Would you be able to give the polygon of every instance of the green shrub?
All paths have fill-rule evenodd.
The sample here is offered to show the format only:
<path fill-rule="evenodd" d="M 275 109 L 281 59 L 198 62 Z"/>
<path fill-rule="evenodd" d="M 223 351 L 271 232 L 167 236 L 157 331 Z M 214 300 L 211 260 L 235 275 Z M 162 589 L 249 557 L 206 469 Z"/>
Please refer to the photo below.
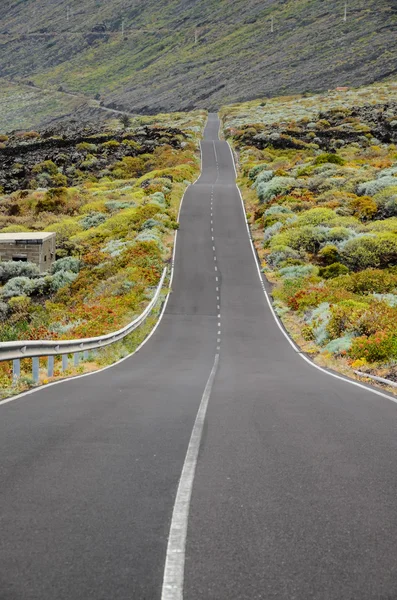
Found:
<path fill-rule="evenodd" d="M 313 225 L 321 225 L 326 223 L 330 221 L 336 217 L 336 213 L 332 209 L 320 207 L 318 207 L 306 211 L 298 217 L 297 226 Z"/>
<path fill-rule="evenodd" d="M 319 165 L 329 163 L 339 165 L 343 165 L 345 164 L 345 160 L 343 158 L 336 154 L 328 153 L 318 155 L 314 161 L 314 165 Z"/>
<path fill-rule="evenodd" d="M 350 229 L 342 227 L 331 227 L 333 228 L 323 227 L 322 230 L 326 236 L 327 241 L 332 244 L 337 244 L 338 242 L 342 242 L 348 240 L 356 235 Z"/>
<path fill-rule="evenodd" d="M 256 179 L 257 175 L 262 171 L 268 168 L 266 163 L 263 164 L 256 165 L 252 168 L 251 168 L 248 174 L 249 179 L 253 180 L 252 181 Z"/>
<path fill-rule="evenodd" d="M 109 201 L 105 203 L 105 207 L 109 212 L 113 213 L 117 212 L 126 208 L 130 208 L 134 206 L 133 202 L 110 201 Z"/>
<path fill-rule="evenodd" d="M 387 294 L 374 293 L 373 296 L 376 299 L 380 302 L 384 302 L 385 303 L 389 306 L 395 308 L 393 307 L 397 307 L 397 294 L 393 294 L 391 293 Z"/>
<path fill-rule="evenodd" d="M 105 222 L 107 217 L 102 213 L 92 213 L 90 214 L 85 216 L 80 222 L 81 227 L 85 230 L 88 230 L 92 228 L 96 227 Z"/>
<path fill-rule="evenodd" d="M 89 154 L 83 162 L 81 163 L 80 168 L 85 170 L 94 169 L 98 164 L 98 159 L 94 156 Z"/>
<path fill-rule="evenodd" d="M 53 223 L 45 228 L 45 231 L 55 232 L 56 236 L 57 246 L 62 246 L 64 243 L 69 241 L 71 237 L 77 234 L 82 230 L 81 226 L 74 219 L 68 218 L 57 223 Z"/>
<path fill-rule="evenodd" d="M 264 240 L 266 246 L 267 244 L 272 237 L 281 229 L 283 225 L 281 222 L 277 221 L 265 229 L 264 234 Z"/>
<path fill-rule="evenodd" d="M 58 173 L 51 177 L 51 183 L 53 186 L 62 188 L 66 186 L 68 182 L 67 178 L 64 174 Z"/>
<path fill-rule="evenodd" d="M 52 277 L 51 282 L 51 288 L 53 292 L 56 292 L 62 288 L 70 284 L 76 279 L 77 275 L 75 272 L 70 271 L 60 270 L 55 273 Z"/>
<path fill-rule="evenodd" d="M 119 148 L 120 144 L 118 141 L 114 140 L 109 140 L 101 145 L 101 148 L 107 150 L 115 150 Z"/>
<path fill-rule="evenodd" d="M 93 153 L 97 152 L 97 145 L 92 143 L 86 142 L 82 142 L 78 144 L 77 143 L 76 149 L 81 152 Z"/>
<path fill-rule="evenodd" d="M 397 274 L 387 270 L 375 269 L 367 269 L 360 272 L 350 274 L 342 277 L 336 281 L 331 283 L 330 285 L 336 285 L 343 289 L 356 294 L 383 293 L 393 292 L 393 290 L 397 289 Z"/>
<path fill-rule="evenodd" d="M 141 144 L 140 144 L 134 140 L 124 139 L 122 143 L 124 145 L 136 151 L 140 151 L 142 147 Z"/>
<path fill-rule="evenodd" d="M 395 178 L 396 182 L 395 186 L 388 187 L 379 192 L 375 195 L 373 199 L 377 206 L 377 217 L 385 219 L 390 217 L 397 216 L 397 178 Z"/>
<path fill-rule="evenodd" d="M 258 175 L 255 180 L 255 181 L 252 186 L 253 189 L 256 189 L 260 183 L 266 183 L 270 181 L 274 176 L 274 171 L 270 170 L 262 170 Z"/>
<path fill-rule="evenodd" d="M 161 227 L 165 224 L 153 218 L 151 218 L 147 220 L 142 224 L 142 229 L 151 229 L 155 227 Z"/>
<path fill-rule="evenodd" d="M 288 279 L 303 278 L 311 275 L 315 272 L 315 268 L 311 265 L 295 265 L 293 266 L 289 266 L 281 268 L 278 272 L 283 278 Z"/>
<path fill-rule="evenodd" d="M 397 178 L 391 176 L 387 176 L 379 179 L 368 181 L 358 185 L 357 190 L 358 195 L 374 196 L 383 190 L 389 187 L 395 187 L 397 184 Z"/>
<path fill-rule="evenodd" d="M 348 268 L 340 263 L 336 262 L 324 267 L 320 267 L 319 272 L 319 276 L 325 279 L 329 279 L 337 277 L 341 275 L 348 273 Z"/>
<path fill-rule="evenodd" d="M 332 340 L 325 346 L 324 350 L 330 354 L 339 355 L 346 354 L 352 346 L 353 340 L 352 336 L 347 335 L 342 337 Z"/>
<path fill-rule="evenodd" d="M 121 178 L 130 178 L 139 177 L 146 172 L 145 161 L 140 157 L 132 157 L 126 156 L 120 161 L 116 163 L 113 167 L 113 176 Z"/>
<path fill-rule="evenodd" d="M 65 257 L 55 261 L 52 266 L 52 273 L 54 274 L 60 271 L 69 271 L 74 273 L 78 273 L 80 269 L 80 259 L 73 257 Z"/>
<path fill-rule="evenodd" d="M 18 277 L 26 277 L 31 278 L 38 277 L 40 273 L 38 266 L 34 263 L 18 261 L 8 261 L 6 262 L 0 262 L 0 283 L 4 284 L 11 279 Z"/>
<path fill-rule="evenodd" d="M 325 302 L 320 304 L 317 308 L 312 311 L 308 320 L 309 325 L 316 343 L 321 346 L 327 342 L 329 338 L 327 327 L 330 317 L 330 307 L 329 303 Z"/>
<path fill-rule="evenodd" d="M 15 225 L 10 225 L 2 228 L 1 231 L 3 233 L 9 232 L 12 233 L 17 233 L 21 232 L 21 233 L 30 231 L 30 229 L 28 227 L 20 225 L 16 225 L 14 224 Z"/>
<path fill-rule="evenodd" d="M 33 280 L 33 285 L 29 295 L 36 296 L 40 296 L 49 295 L 52 291 L 52 284 L 53 276 L 46 276 Z"/>
<path fill-rule="evenodd" d="M 310 253 L 317 253 L 322 243 L 326 241 L 327 238 L 325 233 L 319 227 L 305 226 L 304 227 L 294 228 L 281 232 L 273 237 L 270 243 L 271 248 L 278 246 L 288 246 L 297 251 L 304 250 Z"/>
<path fill-rule="evenodd" d="M 154 202 L 158 204 L 162 207 L 166 205 L 166 202 L 164 194 L 161 192 L 156 192 L 150 196 L 152 202 Z"/>
<path fill-rule="evenodd" d="M 364 302 L 361 302 L 353 300 L 346 300 L 333 305 L 331 308 L 330 318 L 327 327 L 328 332 L 331 338 L 338 338 L 348 333 L 358 333 L 358 322 L 369 309 L 369 305 Z"/>
<path fill-rule="evenodd" d="M 36 210 L 36 213 L 47 212 L 57 213 L 62 212 L 66 205 L 66 188 L 52 188 L 46 192 L 44 197 L 37 202 L 35 210 Z"/>
<path fill-rule="evenodd" d="M 262 182 L 258 184 L 257 188 L 257 194 L 259 199 L 261 203 L 267 203 L 277 196 L 282 195 L 286 193 L 296 184 L 296 180 L 294 178 L 286 177 L 275 177 L 268 182 Z"/>
<path fill-rule="evenodd" d="M 397 235 L 386 233 L 373 237 L 368 235 L 349 240 L 341 251 L 341 261 L 353 270 L 360 270 L 372 267 L 385 267 L 392 266 L 397 264 Z"/>
<path fill-rule="evenodd" d="M 38 174 L 42 173 L 46 173 L 50 175 L 57 175 L 58 173 L 58 168 L 56 164 L 52 161 L 51 160 L 47 160 L 37 164 L 32 168 L 32 172 Z"/>
<path fill-rule="evenodd" d="M 31 279 L 25 276 L 18 276 L 9 280 L 4 286 L 1 291 L 3 297 L 7 299 L 16 296 L 27 296 L 31 294 L 34 288 L 34 280 Z"/>
<path fill-rule="evenodd" d="M 349 199 L 348 204 L 354 215 L 364 221 L 368 220 L 373 218 L 378 211 L 378 205 L 372 197 L 368 196 L 355 196 L 357 197 Z"/>
<path fill-rule="evenodd" d="M 338 248 L 332 244 L 328 244 L 319 250 L 318 254 L 318 258 L 321 263 L 326 265 L 330 265 L 339 262 L 339 253 Z"/>
<path fill-rule="evenodd" d="M 354 339 L 349 354 L 352 359 L 364 359 L 370 363 L 384 361 L 388 361 L 393 358 L 397 358 L 397 335 L 384 332 L 379 332 L 368 337 L 362 336 Z"/>
<path fill-rule="evenodd" d="M 372 222 L 366 226 L 366 232 L 390 232 L 396 234 L 397 232 L 397 217 L 391 217 L 389 218 Z"/>
<path fill-rule="evenodd" d="M 278 267 L 282 262 L 289 259 L 296 260 L 300 260 L 301 256 L 297 251 L 290 247 L 286 246 L 275 246 L 272 250 L 271 254 L 267 255 L 267 262 L 270 266 L 274 267 Z"/>
<path fill-rule="evenodd" d="M 7 318 L 8 312 L 8 304 L 5 302 L 0 301 L 0 322 L 4 322 Z"/>
<path fill-rule="evenodd" d="M 264 211 L 264 215 L 269 216 L 273 215 L 286 214 L 293 214 L 293 212 L 289 207 L 282 205 L 274 205 Z"/>

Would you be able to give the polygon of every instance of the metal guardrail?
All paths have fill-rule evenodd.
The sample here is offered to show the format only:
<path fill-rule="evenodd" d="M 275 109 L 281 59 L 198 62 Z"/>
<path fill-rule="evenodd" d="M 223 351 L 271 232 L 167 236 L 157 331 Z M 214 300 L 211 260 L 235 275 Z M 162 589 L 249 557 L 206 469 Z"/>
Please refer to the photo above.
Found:
<path fill-rule="evenodd" d="M 89 351 L 98 349 L 114 343 L 121 340 L 141 325 L 153 309 L 159 298 L 164 282 L 167 270 L 165 267 L 154 296 L 144 311 L 134 320 L 121 329 L 111 333 L 95 337 L 70 340 L 29 340 L 6 342 L 0 342 L 0 361 L 4 361 L 13 360 L 13 366 L 14 380 L 20 376 L 20 359 L 29 358 L 33 358 L 33 379 L 38 382 L 39 374 L 39 357 L 48 357 L 48 375 L 52 377 L 54 366 L 54 357 L 58 355 L 62 355 L 62 367 L 64 371 L 67 367 L 69 354 L 74 354 L 74 364 L 78 365 L 80 353 L 83 353 L 86 358 Z"/>
<path fill-rule="evenodd" d="M 391 380 L 387 379 L 377 376 L 363 372 L 358 370 L 354 370 L 354 373 L 362 377 L 367 378 L 368 378 L 377 382 L 383 383 L 392 387 L 396 387 L 397 389 L 397 383 Z"/>

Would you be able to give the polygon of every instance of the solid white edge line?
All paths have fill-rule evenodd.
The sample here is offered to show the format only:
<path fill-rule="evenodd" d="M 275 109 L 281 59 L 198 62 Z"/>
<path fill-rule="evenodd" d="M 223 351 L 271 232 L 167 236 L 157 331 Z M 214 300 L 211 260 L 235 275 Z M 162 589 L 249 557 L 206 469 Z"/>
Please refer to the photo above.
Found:
<path fill-rule="evenodd" d="M 47 389 L 56 385 L 64 384 L 75 381 L 82 378 L 95 375 L 114 367 L 120 364 L 134 355 L 139 352 L 142 347 L 146 344 L 156 331 L 162 319 L 171 293 L 174 274 L 174 269 L 176 250 L 176 246 L 178 234 L 178 230 L 175 230 L 173 252 L 171 262 L 171 268 L 170 279 L 168 285 L 169 291 L 165 299 L 162 310 L 157 321 L 152 330 L 148 335 L 134 351 L 117 361 L 100 369 L 91 372 L 65 378 L 48 384 L 44 384 L 16 395 L 0 400 L 0 406 L 6 404 L 24 397 Z M 179 207 L 177 218 L 177 222 L 179 223 L 182 206 L 187 191 L 191 186 L 195 185 L 201 176 L 202 172 L 202 150 L 201 139 L 199 143 L 200 155 L 200 172 L 195 181 L 188 185 L 184 191 Z"/>
<path fill-rule="evenodd" d="M 292 340 L 284 329 L 278 317 L 275 312 L 270 298 L 264 286 L 259 262 L 251 236 L 248 222 L 247 222 L 244 202 L 242 196 L 240 189 L 236 182 L 236 187 L 239 193 L 243 214 L 252 251 L 258 274 L 266 300 L 272 315 L 278 327 L 288 342 L 300 357 L 313 367 L 325 374 L 332 377 L 378 395 L 391 401 L 397 404 L 397 398 L 355 381 L 349 379 L 343 376 L 329 371 L 316 364 L 303 354 Z M 232 158 L 236 178 L 237 180 L 237 172 L 233 150 L 227 141 Z"/>
<path fill-rule="evenodd" d="M 165 567 L 162 587 L 161 600 L 183 600 L 184 573 L 186 540 L 191 496 L 197 462 L 202 435 L 208 404 L 219 362 L 219 354 L 216 354 L 213 366 L 202 397 L 193 428 L 182 471 L 175 500 L 171 522 L 167 547 Z"/>

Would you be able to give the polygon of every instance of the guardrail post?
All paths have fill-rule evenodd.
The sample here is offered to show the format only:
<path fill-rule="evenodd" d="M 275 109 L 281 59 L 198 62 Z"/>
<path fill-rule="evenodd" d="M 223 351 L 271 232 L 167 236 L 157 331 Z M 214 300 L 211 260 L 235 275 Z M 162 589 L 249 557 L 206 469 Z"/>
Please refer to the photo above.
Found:
<path fill-rule="evenodd" d="M 77 352 L 75 353 L 74 354 L 74 365 L 76 368 L 79 364 L 79 360 L 80 358 L 79 354 L 81 354 Z"/>
<path fill-rule="evenodd" d="M 13 360 L 13 381 L 15 384 L 20 377 L 20 359 L 17 359 Z"/>
<path fill-rule="evenodd" d="M 66 354 L 62 355 L 62 371 L 63 371 L 67 370 L 68 366 L 68 356 L 69 355 Z"/>
<path fill-rule="evenodd" d="M 84 360 L 87 360 L 89 356 L 89 352 L 90 351 L 86 350 L 83 352 L 83 356 Z"/>
<path fill-rule="evenodd" d="M 32 375 L 33 379 L 37 384 L 39 381 L 39 357 L 33 357 L 32 360 Z"/>
<path fill-rule="evenodd" d="M 48 366 L 47 371 L 48 377 L 53 377 L 54 373 L 54 356 L 50 355 L 49 357 L 48 355 Z"/>

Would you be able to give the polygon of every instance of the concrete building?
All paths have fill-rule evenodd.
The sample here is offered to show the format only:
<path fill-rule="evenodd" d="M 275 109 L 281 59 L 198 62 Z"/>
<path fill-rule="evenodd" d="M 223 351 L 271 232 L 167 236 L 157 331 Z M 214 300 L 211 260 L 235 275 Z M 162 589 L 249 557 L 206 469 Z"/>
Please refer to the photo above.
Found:
<path fill-rule="evenodd" d="M 56 234 L 52 232 L 27 232 L 25 233 L 0 233 L 0 262 L 11 261 L 18 261 L 31 262 L 37 264 L 41 272 L 49 271 L 55 259 L 56 243 Z"/>

